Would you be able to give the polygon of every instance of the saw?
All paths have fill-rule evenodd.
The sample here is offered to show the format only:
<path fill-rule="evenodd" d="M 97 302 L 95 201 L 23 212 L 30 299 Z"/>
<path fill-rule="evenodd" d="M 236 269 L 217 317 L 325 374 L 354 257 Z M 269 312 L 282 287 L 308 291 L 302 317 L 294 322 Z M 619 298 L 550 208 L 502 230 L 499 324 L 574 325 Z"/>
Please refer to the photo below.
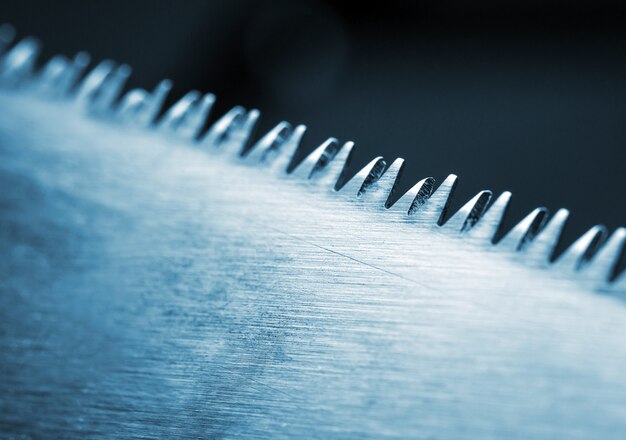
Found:
<path fill-rule="evenodd" d="M 296 161 L 306 127 L 282 122 L 258 137 L 254 132 L 260 112 L 237 107 L 213 120 L 209 114 L 216 97 L 193 90 L 165 109 L 164 103 L 172 84 L 166 80 L 149 90 L 123 88 L 131 68 L 109 60 L 92 65 L 86 53 L 38 62 L 39 43 L 31 37 L 14 43 L 12 27 L 0 29 L 0 242 L 0 372 L 0 430 L 2 438 L 167 437 L 196 438 L 418 438 L 623 439 L 626 435 L 626 276 L 616 269 L 626 238 L 624 227 L 610 233 L 596 225 L 557 256 L 554 252 L 569 211 L 536 208 L 501 238 L 499 230 L 512 194 L 481 191 L 454 214 L 447 211 L 458 178 L 451 174 L 437 186 L 432 178 L 421 179 L 404 194 L 396 193 L 404 161 L 376 158 L 353 175 L 348 165 L 354 143 L 328 139 L 300 161 Z"/>

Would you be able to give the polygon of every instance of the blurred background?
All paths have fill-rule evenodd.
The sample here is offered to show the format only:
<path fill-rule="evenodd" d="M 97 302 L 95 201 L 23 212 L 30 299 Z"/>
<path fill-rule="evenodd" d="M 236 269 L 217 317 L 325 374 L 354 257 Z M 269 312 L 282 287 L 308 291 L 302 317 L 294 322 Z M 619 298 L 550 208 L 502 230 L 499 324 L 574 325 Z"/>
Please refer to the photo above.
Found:
<path fill-rule="evenodd" d="M 461 177 L 452 207 L 458 207 L 481 189 L 511 190 L 514 194 L 508 222 L 509 227 L 536 206 L 567 207 L 573 212 L 564 236 L 569 242 L 592 225 L 600 222 L 612 228 L 626 224 L 626 124 L 626 3 L 613 2 L 455 0 L 360 2 L 240 0 L 218 1 L 160 1 L 156 0 L 112 1 L 58 1 L 2 0 L 0 21 L 15 24 L 19 35 L 35 35 L 44 42 L 44 56 L 88 50 L 95 60 L 111 58 L 134 66 L 130 87 L 150 88 L 166 76 L 175 82 L 172 101 L 190 89 L 213 92 L 219 97 L 213 116 L 236 104 L 262 110 L 262 131 L 283 119 L 309 126 L 304 145 L 309 152 L 329 136 L 357 142 L 354 171 L 379 153 L 390 159 L 400 156 L 407 159 L 402 190 L 427 175 L 442 181 L 449 172 Z"/>

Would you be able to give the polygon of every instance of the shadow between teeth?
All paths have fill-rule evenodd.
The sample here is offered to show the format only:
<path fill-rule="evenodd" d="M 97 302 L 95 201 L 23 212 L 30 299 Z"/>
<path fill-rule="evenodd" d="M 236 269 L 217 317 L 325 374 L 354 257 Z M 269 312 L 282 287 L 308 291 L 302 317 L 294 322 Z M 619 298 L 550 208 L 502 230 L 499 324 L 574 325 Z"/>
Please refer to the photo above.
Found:
<path fill-rule="evenodd" d="M 626 273 L 616 274 L 616 266 L 626 245 L 626 228 L 618 228 L 609 237 L 603 225 L 593 226 L 557 257 L 554 253 L 569 215 L 568 210 L 560 209 L 550 219 L 547 208 L 537 208 L 520 221 L 498 242 L 493 241 L 500 231 L 511 197 L 511 192 L 504 192 L 492 201 L 492 191 L 481 191 L 447 219 L 447 212 L 458 181 L 457 176 L 451 174 L 435 189 L 435 180 L 430 177 L 421 180 L 394 201 L 404 165 L 403 159 L 396 159 L 388 166 L 382 157 L 375 158 L 349 179 L 348 172 L 354 146 L 353 142 L 340 143 L 336 138 L 329 138 L 297 164 L 293 162 L 298 153 L 306 127 L 282 121 L 252 144 L 260 112 L 236 106 L 208 127 L 208 119 L 216 98 L 213 94 L 191 91 L 165 110 L 164 103 L 173 86 L 170 80 L 163 80 L 151 91 L 133 89 L 121 94 L 131 71 L 130 67 L 108 60 L 102 61 L 85 74 L 90 56 L 82 51 L 72 59 L 56 55 L 41 67 L 36 67 L 41 47 L 36 39 L 28 37 L 12 45 L 15 32 L 11 26 L 1 25 L 0 30 L 0 86 L 6 89 L 23 89 L 45 98 L 69 100 L 86 113 L 103 118 L 114 119 L 126 125 L 158 131 L 166 135 L 194 142 L 200 148 L 223 153 L 267 169 L 273 173 L 329 191 L 351 203 L 373 211 L 386 212 L 391 216 L 452 236 L 456 236 L 483 249 L 510 255 L 531 267 L 549 268 L 551 272 L 575 278 L 588 289 L 626 295 Z"/>

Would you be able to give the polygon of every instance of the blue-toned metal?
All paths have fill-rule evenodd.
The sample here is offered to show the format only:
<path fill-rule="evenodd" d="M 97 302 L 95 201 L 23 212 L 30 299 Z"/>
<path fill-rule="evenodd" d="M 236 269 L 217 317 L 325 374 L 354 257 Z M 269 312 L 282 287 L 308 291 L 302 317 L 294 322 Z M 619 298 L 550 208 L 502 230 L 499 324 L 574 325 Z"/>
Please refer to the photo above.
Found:
<path fill-rule="evenodd" d="M 249 138 L 259 113 L 236 107 L 203 132 L 214 95 L 189 94 L 158 118 L 170 82 L 161 83 L 152 93 L 135 90 L 118 97 L 129 68 L 104 61 L 79 80 L 84 63 L 58 59 L 47 69 L 35 70 L 36 42 L 25 39 L 2 57 L 0 100 L 0 341 L 0 433 L 41 438 L 128 437 L 483 438 L 624 438 L 626 431 L 626 303 L 626 278 L 610 278 L 626 236 L 621 228 L 603 242 L 603 229 L 595 226 L 554 263 L 550 258 L 568 212 L 560 210 L 546 223 L 546 210 L 534 210 L 497 244 L 491 243 L 511 196 L 504 192 L 490 204 L 491 192 L 482 191 L 453 215 L 445 215 L 457 178 L 450 175 L 434 192 L 433 178 L 423 179 L 402 197 L 391 197 L 403 164 L 397 160 L 389 167 L 378 157 L 349 180 L 345 168 L 353 145 L 330 139 L 300 164 L 291 164 L 305 127 L 283 123 L 255 143 Z"/>

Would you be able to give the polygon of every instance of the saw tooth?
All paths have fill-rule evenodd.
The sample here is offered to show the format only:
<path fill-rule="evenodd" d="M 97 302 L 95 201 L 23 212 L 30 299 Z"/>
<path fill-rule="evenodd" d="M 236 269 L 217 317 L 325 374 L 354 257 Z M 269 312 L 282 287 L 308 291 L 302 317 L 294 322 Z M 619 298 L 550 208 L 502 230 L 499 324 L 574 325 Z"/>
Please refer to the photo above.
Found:
<path fill-rule="evenodd" d="M 134 122 L 142 107 L 145 105 L 149 95 L 148 92 L 142 89 L 133 89 L 126 93 L 121 100 L 117 110 L 117 116 L 124 122 Z"/>
<path fill-rule="evenodd" d="M 499 231 L 503 220 L 510 203 L 511 195 L 510 191 L 505 191 L 487 208 L 485 213 L 480 218 L 476 224 L 468 231 L 468 236 L 475 240 L 487 242 L 491 244 Z"/>
<path fill-rule="evenodd" d="M 246 153 L 254 136 L 255 129 L 257 128 L 257 123 L 260 116 L 260 111 L 256 109 L 251 109 L 245 116 L 244 120 L 239 126 L 237 130 L 230 135 L 230 140 L 224 149 L 224 151 L 230 151 L 239 156 L 241 156 Z"/>
<path fill-rule="evenodd" d="M 15 36 L 15 29 L 11 25 L 7 24 L 2 24 L 0 27 L 0 55 L 2 55 L 13 40 Z"/>
<path fill-rule="evenodd" d="M 522 220 L 495 245 L 500 249 L 507 251 L 518 251 L 525 247 L 528 242 L 534 238 L 543 225 L 548 214 L 548 209 L 541 207 L 535 209 Z"/>
<path fill-rule="evenodd" d="M 61 79 L 65 71 L 69 68 L 70 63 L 66 56 L 58 55 L 51 58 L 46 64 L 40 74 L 36 85 L 40 92 L 47 94 L 55 94 L 59 85 Z"/>
<path fill-rule="evenodd" d="M 358 172 L 344 185 L 338 190 L 339 194 L 348 198 L 353 199 L 359 196 L 363 193 L 365 188 L 380 177 L 385 169 L 386 163 L 381 156 L 375 158 Z"/>
<path fill-rule="evenodd" d="M 415 213 L 416 219 L 419 223 L 427 225 L 435 225 L 440 226 L 445 218 L 451 199 L 457 184 L 458 178 L 455 174 L 450 174 L 425 202 L 419 209 L 414 211 Z"/>
<path fill-rule="evenodd" d="M 126 65 L 122 65 L 118 67 L 111 61 L 105 60 L 96 66 L 85 78 L 79 87 L 76 99 L 77 103 L 92 112 L 97 113 L 103 113 L 111 109 L 126 81 L 130 75 L 131 71 L 130 67 Z"/>
<path fill-rule="evenodd" d="M 64 96 L 70 94 L 77 85 L 79 79 L 87 67 L 90 61 L 90 55 L 86 52 L 78 52 L 60 79 L 58 85 L 58 92 L 60 96 Z"/>
<path fill-rule="evenodd" d="M 211 110 L 215 102 L 216 98 L 213 94 L 207 92 L 200 100 L 193 103 L 193 104 L 183 119 L 177 130 L 177 135 L 185 139 L 194 140 L 198 138 L 208 119 Z"/>
<path fill-rule="evenodd" d="M 248 112 L 240 106 L 236 106 L 228 112 L 212 125 L 202 140 L 202 144 L 207 145 L 212 148 L 217 147 L 224 152 L 240 156 L 247 151 L 246 147 L 251 138 L 253 130 L 260 115 L 259 111 L 255 109 Z"/>
<path fill-rule="evenodd" d="M 596 225 L 591 228 L 571 245 L 568 248 L 562 255 L 558 257 L 554 264 L 554 267 L 568 272 L 579 270 L 590 257 L 593 253 L 606 234 L 606 228 L 601 225 Z"/>
<path fill-rule="evenodd" d="M 301 140 L 306 130 L 306 126 L 301 124 L 297 126 L 281 144 L 276 144 L 277 148 L 268 150 L 267 154 L 264 160 L 269 163 L 271 162 L 271 167 L 272 171 L 278 174 L 284 174 L 288 173 L 293 165 L 293 161 L 300 146 Z"/>
<path fill-rule="evenodd" d="M 10 87 L 14 87 L 30 77 L 33 73 L 36 61 L 40 51 L 40 45 L 38 41 L 31 37 L 27 37 L 19 42 L 3 56 L 0 62 L 0 84 Z"/>
<path fill-rule="evenodd" d="M 429 177 L 419 181 L 395 202 L 389 207 L 389 211 L 411 216 L 415 211 L 419 210 L 431 195 L 433 191 L 435 182 L 434 178 Z"/>
<path fill-rule="evenodd" d="M 354 146 L 354 142 L 350 141 L 344 143 L 335 154 L 326 161 L 322 167 L 316 168 L 310 178 L 313 181 L 320 187 L 326 187 L 335 190 L 344 184 L 347 170 L 351 159 Z"/>
<path fill-rule="evenodd" d="M 72 61 L 63 56 L 55 56 L 48 61 L 39 76 L 36 86 L 41 93 L 55 97 L 59 97 L 67 95 L 75 85 L 76 81 L 89 62 L 89 56 L 86 52 L 81 52 L 76 55 Z"/>
<path fill-rule="evenodd" d="M 361 188 L 360 197 L 362 201 L 375 208 L 380 208 L 387 209 L 389 201 L 395 196 L 399 180 L 403 170 L 404 162 L 403 158 L 398 158 L 391 163 L 387 169 L 380 171 L 375 167 L 370 180 L 366 180 Z"/>
<path fill-rule="evenodd" d="M 566 209 L 559 209 L 535 237 L 523 250 L 524 258 L 529 263 L 544 267 L 550 263 L 566 222 L 569 216 L 569 211 Z"/>
<path fill-rule="evenodd" d="M 115 64 L 110 60 L 105 60 L 101 62 L 89 72 L 79 85 L 76 97 L 76 102 L 80 105 L 86 107 L 94 100 L 115 68 Z"/>
<path fill-rule="evenodd" d="M 134 89 L 127 92 L 122 99 L 117 110 L 117 115 L 123 122 L 136 124 L 141 127 L 150 127 L 155 121 L 162 107 L 164 101 L 172 85 L 170 80 L 163 80 L 157 85 L 152 93 L 142 89 Z"/>
<path fill-rule="evenodd" d="M 146 95 L 133 120 L 141 127 L 150 127 L 156 123 L 156 120 L 162 108 L 166 98 L 172 88 L 172 81 L 165 79 L 155 87 L 151 94 Z"/>
<path fill-rule="evenodd" d="M 201 141 L 203 143 L 212 146 L 217 146 L 228 140 L 230 133 L 236 130 L 236 128 L 240 123 L 247 111 L 242 106 L 236 106 L 226 113 L 211 126 Z"/>
<path fill-rule="evenodd" d="M 215 95 L 209 93 L 202 96 L 200 92 L 194 90 L 189 92 L 181 98 L 173 105 L 169 109 L 158 124 L 159 129 L 175 134 L 184 139 L 193 140 L 197 139 L 206 122 L 210 111 L 215 101 Z M 156 111 L 151 110 L 152 118 L 154 120 L 167 94 L 171 88 L 171 83 L 161 83 L 159 88 L 155 92 L 154 97 L 155 103 L 158 107 Z"/>
<path fill-rule="evenodd" d="M 179 99 L 176 103 L 172 105 L 158 123 L 158 128 L 161 130 L 172 133 L 176 133 L 183 123 L 183 122 L 201 96 L 200 92 L 196 90 L 192 90 Z"/>
<path fill-rule="evenodd" d="M 620 227 L 614 231 L 605 243 L 599 245 L 597 252 L 591 257 L 587 264 L 582 268 L 582 272 L 585 278 L 593 282 L 600 284 L 609 282 L 613 276 L 618 263 L 619 259 L 626 244 L 626 228 Z"/>
<path fill-rule="evenodd" d="M 133 69 L 124 64 L 114 69 L 101 86 L 95 100 L 91 103 L 90 110 L 96 113 L 106 113 L 112 109 Z"/>
<path fill-rule="evenodd" d="M 286 141 L 291 134 L 292 131 L 291 124 L 285 121 L 282 121 L 273 128 L 256 142 L 245 154 L 246 160 L 253 162 L 265 162 L 274 150 L 278 150 L 282 144 Z"/>
<path fill-rule="evenodd" d="M 405 161 L 397 159 L 387 168 L 382 156 L 375 158 L 345 184 L 343 180 L 355 143 L 347 142 L 340 148 L 337 139 L 329 138 L 293 169 L 293 163 L 306 127 L 298 124 L 293 130 L 288 122 L 280 123 L 247 150 L 248 145 L 260 114 L 255 108 L 248 113 L 243 107 L 235 107 L 213 124 L 202 137 L 201 142 L 238 155 L 255 162 L 271 162 L 272 169 L 336 189 L 342 195 L 381 209 L 387 209 L 413 216 L 419 223 L 443 226 L 442 230 L 455 233 L 467 232 L 468 237 L 492 242 L 500 227 L 511 197 L 511 192 L 504 192 L 490 205 L 492 191 L 481 191 L 446 221 L 446 215 L 458 178 L 451 174 L 433 193 L 434 179 L 426 178 L 417 183 L 391 206 Z M 92 112 L 108 112 L 115 108 L 120 119 L 146 127 L 155 124 L 166 97 L 172 87 L 171 81 L 163 80 L 151 93 L 141 89 L 131 90 L 115 105 L 131 71 L 130 67 L 109 61 L 102 61 L 80 81 L 81 76 L 89 62 L 89 55 L 81 51 L 71 60 L 61 55 L 51 58 L 40 71 L 36 73 L 36 62 L 41 48 L 34 38 L 25 38 L 8 50 L 14 36 L 13 27 L 0 25 L 0 84 L 14 87 L 26 82 L 37 90 L 51 96 L 60 97 L 75 92 L 76 100 Z M 560 208 L 543 227 L 549 212 L 544 208 L 537 208 L 524 218 L 496 245 L 498 249 L 519 251 L 519 255 L 533 265 L 579 272 L 579 279 L 589 287 L 626 293 L 626 271 L 616 276 L 615 271 L 620 257 L 626 246 L 626 228 L 619 228 L 603 243 L 607 229 L 600 225 L 594 226 L 571 245 L 554 263 L 550 263 L 570 212 Z M 199 139 L 216 96 L 192 91 L 179 100 L 158 123 L 159 127 L 187 139 Z"/>
<path fill-rule="evenodd" d="M 317 171 L 325 166 L 336 154 L 339 148 L 337 139 L 331 137 L 324 142 L 309 154 L 305 158 L 305 159 L 296 166 L 289 174 L 294 177 L 302 179 L 308 179 Z"/>
<path fill-rule="evenodd" d="M 476 195 L 455 213 L 450 219 L 446 221 L 442 228 L 453 233 L 461 233 L 471 230 L 481 217 L 487 206 L 492 196 L 492 192 L 488 190 L 483 190 Z"/>

